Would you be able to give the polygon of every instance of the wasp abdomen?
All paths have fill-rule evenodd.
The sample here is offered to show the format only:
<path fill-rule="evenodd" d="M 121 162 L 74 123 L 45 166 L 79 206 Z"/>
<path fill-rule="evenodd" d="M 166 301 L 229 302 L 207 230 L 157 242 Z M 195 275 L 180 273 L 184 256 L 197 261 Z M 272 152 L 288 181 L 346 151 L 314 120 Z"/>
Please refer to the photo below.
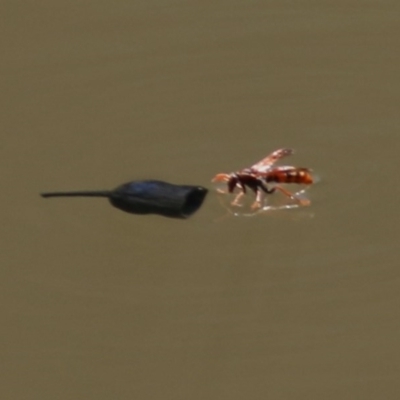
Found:
<path fill-rule="evenodd" d="M 307 168 L 294 168 L 289 170 L 272 170 L 267 174 L 266 179 L 265 177 L 266 182 L 286 183 L 307 184 L 312 184 L 313 180 L 312 176 L 310 172 Z"/>

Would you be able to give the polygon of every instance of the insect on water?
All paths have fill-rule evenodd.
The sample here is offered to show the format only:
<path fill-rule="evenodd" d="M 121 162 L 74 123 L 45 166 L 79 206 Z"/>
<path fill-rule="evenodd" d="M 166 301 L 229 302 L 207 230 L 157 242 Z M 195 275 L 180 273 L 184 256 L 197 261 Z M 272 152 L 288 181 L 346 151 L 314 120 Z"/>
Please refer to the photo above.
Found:
<path fill-rule="evenodd" d="M 284 195 L 291 202 L 274 208 L 290 208 L 309 205 L 310 201 L 302 196 L 305 190 L 304 189 L 293 193 L 289 191 L 281 185 L 286 184 L 311 185 L 314 181 L 311 170 L 307 168 L 291 166 L 275 166 L 275 163 L 281 159 L 294 153 L 293 149 L 283 148 L 273 152 L 263 159 L 252 166 L 229 174 L 223 173 L 217 174 L 212 180 L 212 182 L 223 182 L 227 184 L 227 190 L 216 189 L 218 193 L 225 194 L 234 193 L 235 187 L 240 190 L 231 203 L 233 207 L 242 207 L 245 193 L 250 189 L 256 196 L 255 200 L 250 207 L 253 212 L 263 209 L 273 208 L 265 205 L 266 194 L 272 194 L 278 191 Z"/>

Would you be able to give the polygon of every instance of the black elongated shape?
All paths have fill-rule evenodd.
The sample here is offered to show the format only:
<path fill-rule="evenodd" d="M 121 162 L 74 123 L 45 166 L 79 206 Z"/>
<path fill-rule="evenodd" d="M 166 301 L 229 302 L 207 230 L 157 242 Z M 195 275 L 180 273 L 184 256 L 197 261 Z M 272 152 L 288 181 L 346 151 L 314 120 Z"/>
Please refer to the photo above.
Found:
<path fill-rule="evenodd" d="M 54 197 L 106 197 L 114 207 L 129 213 L 138 214 L 157 214 L 174 218 L 186 218 L 190 216 L 200 208 L 208 192 L 206 188 L 200 186 L 184 185 L 178 185 L 156 180 L 145 180 L 141 181 L 134 181 L 123 184 L 113 190 L 91 191 L 48 192 L 40 195 L 45 198 Z"/>

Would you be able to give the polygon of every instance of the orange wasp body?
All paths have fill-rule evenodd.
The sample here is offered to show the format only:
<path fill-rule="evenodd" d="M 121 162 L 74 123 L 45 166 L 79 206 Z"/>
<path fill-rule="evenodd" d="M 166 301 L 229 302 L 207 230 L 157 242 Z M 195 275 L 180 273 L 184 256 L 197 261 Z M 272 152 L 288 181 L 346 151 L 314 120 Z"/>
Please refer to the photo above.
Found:
<path fill-rule="evenodd" d="M 300 199 L 279 185 L 269 188 L 267 187 L 266 183 L 292 183 L 309 185 L 313 183 L 313 179 L 310 169 L 291 166 L 273 166 L 277 161 L 286 156 L 293 154 L 293 150 L 284 148 L 275 151 L 262 160 L 251 167 L 229 174 L 218 174 L 213 178 L 212 182 L 227 182 L 228 188 L 228 192 L 232 193 L 237 186 L 242 190 L 237 196 L 232 203 L 232 205 L 240 206 L 239 200 L 246 192 L 246 186 L 256 194 L 256 199 L 252 206 L 253 209 L 260 208 L 262 203 L 262 199 L 263 193 L 271 194 L 279 189 L 282 193 L 304 205 L 304 201 Z"/>

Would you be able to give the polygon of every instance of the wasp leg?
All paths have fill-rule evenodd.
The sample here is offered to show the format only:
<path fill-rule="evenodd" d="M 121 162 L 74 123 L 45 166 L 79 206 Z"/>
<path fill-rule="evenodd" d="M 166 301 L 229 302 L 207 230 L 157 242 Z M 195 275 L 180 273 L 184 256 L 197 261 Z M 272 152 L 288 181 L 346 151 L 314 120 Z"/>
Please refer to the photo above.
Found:
<path fill-rule="evenodd" d="M 264 184 L 262 183 L 260 183 L 260 186 L 263 191 L 268 194 L 271 194 L 275 192 L 276 188 L 277 187 L 274 187 L 270 189 Z"/>
<path fill-rule="evenodd" d="M 280 186 L 276 186 L 275 188 L 279 190 L 284 194 L 290 198 L 294 200 L 303 206 L 306 206 L 310 204 L 310 200 L 306 199 L 302 199 L 293 194 Z"/>
<path fill-rule="evenodd" d="M 258 190 L 257 193 L 255 202 L 252 204 L 251 209 L 255 210 L 260 208 L 262 207 L 263 193 L 262 191 Z"/>
<path fill-rule="evenodd" d="M 231 205 L 234 206 L 238 206 L 240 207 L 241 205 L 239 201 L 239 200 L 244 196 L 245 192 L 241 191 L 235 198 L 232 202 Z"/>

